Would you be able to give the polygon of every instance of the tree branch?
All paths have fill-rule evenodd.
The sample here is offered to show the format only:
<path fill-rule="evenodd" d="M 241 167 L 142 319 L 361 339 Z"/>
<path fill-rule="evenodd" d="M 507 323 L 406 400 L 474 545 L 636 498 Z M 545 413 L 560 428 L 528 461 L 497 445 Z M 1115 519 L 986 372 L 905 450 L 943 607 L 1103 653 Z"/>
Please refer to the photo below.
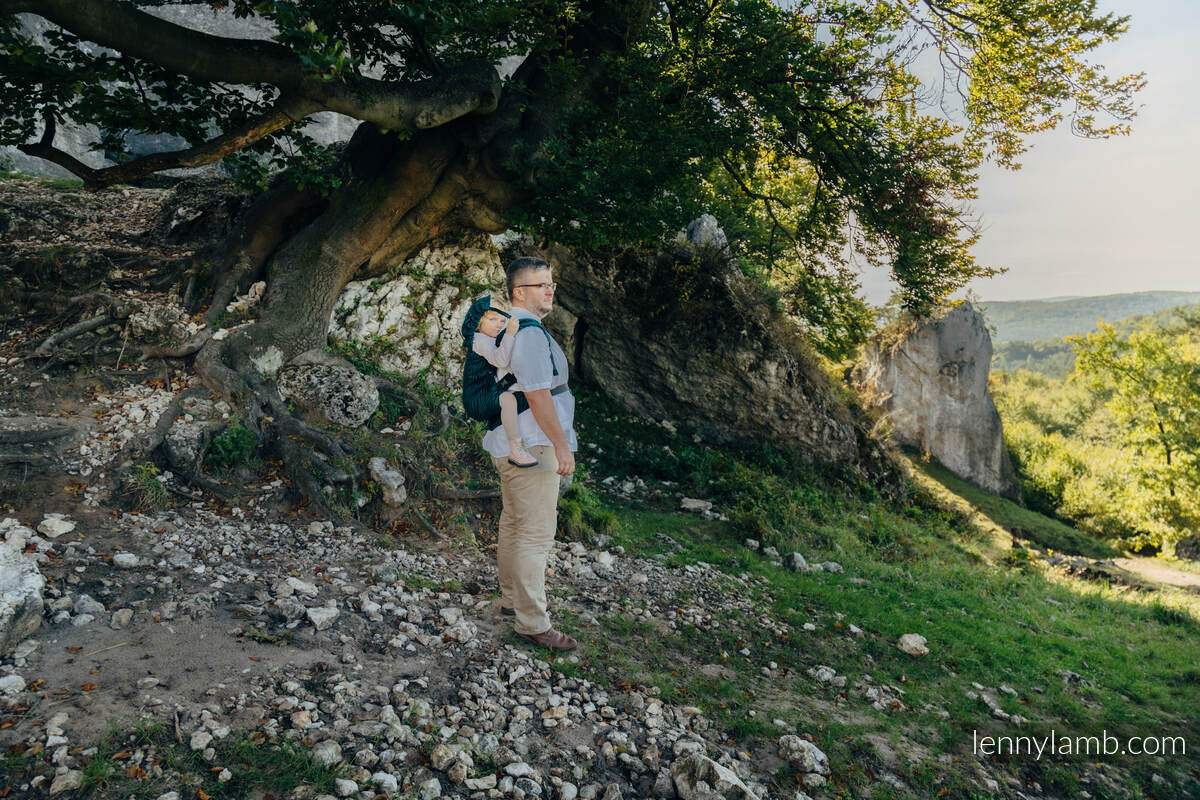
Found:
<path fill-rule="evenodd" d="M 282 98 L 267 111 L 236 129 L 197 146 L 176 151 L 150 154 L 125 163 L 99 169 L 90 167 L 67 153 L 52 146 L 53 132 L 52 116 L 47 115 L 46 133 L 38 143 L 19 145 L 18 149 L 23 153 L 56 163 L 81 178 L 87 188 L 101 188 L 133 180 L 161 170 L 202 166 L 219 160 L 306 116 L 320 107 L 311 101 Z"/>
<path fill-rule="evenodd" d="M 272 85 L 297 101 L 315 102 L 316 108 L 340 112 L 390 130 L 435 127 L 467 114 L 494 111 L 502 87 L 495 67 L 482 61 L 465 64 L 430 80 L 407 83 L 388 82 L 352 74 L 346 83 L 324 80 L 306 71 L 298 55 L 282 45 L 269 41 L 223 37 L 200 32 L 148 14 L 127 3 L 110 0 L 6 0 L 0 4 L 0 13 L 31 12 L 89 41 L 205 82 Z"/>

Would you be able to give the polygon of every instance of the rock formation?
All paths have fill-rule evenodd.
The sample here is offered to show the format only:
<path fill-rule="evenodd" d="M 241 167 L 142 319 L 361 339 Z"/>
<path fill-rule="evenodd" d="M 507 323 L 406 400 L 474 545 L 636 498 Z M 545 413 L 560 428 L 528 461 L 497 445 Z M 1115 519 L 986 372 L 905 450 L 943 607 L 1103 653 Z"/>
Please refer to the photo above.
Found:
<path fill-rule="evenodd" d="M 983 316 L 967 302 L 938 310 L 933 316 L 909 323 L 900 330 L 888 330 L 874 336 L 866 347 L 862 361 L 853 376 L 866 397 L 890 416 L 895 440 L 934 456 L 951 471 L 987 491 L 1019 500 L 1022 493 L 1004 444 L 1002 424 L 987 386 L 992 352 L 990 337 Z"/>
<path fill-rule="evenodd" d="M 465 354 L 459 329 L 472 300 L 488 292 L 501 299 L 504 295 L 504 273 L 498 252 L 484 236 L 478 236 L 462 242 L 424 248 L 393 271 L 394 278 L 351 282 L 345 287 L 334 312 L 328 333 L 335 342 L 353 343 L 379 352 L 381 368 L 410 377 L 424 371 L 430 384 L 458 389 Z"/>
<path fill-rule="evenodd" d="M 574 375 L 591 381 L 628 410 L 672 427 L 687 430 L 714 444 L 759 445 L 768 443 L 791 449 L 812 463 L 832 464 L 858 470 L 881 485 L 896 485 L 894 468 L 883 448 L 869 438 L 846 405 L 838 397 L 794 326 L 771 309 L 760 291 L 727 256 L 723 234 L 717 238 L 709 225 L 692 224 L 684 241 L 660 252 L 578 253 L 556 246 L 540 251 L 525 242 L 508 253 L 539 254 L 553 265 L 559 286 L 556 309 L 546 321 L 568 353 Z"/>

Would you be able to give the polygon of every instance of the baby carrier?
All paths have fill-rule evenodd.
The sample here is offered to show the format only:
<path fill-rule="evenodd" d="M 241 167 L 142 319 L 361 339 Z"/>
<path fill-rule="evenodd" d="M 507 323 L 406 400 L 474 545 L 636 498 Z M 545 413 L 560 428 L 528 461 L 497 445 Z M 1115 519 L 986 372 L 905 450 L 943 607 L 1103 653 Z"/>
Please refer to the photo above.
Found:
<path fill-rule="evenodd" d="M 463 408 L 469 417 L 487 422 L 489 430 L 500 426 L 500 414 L 499 395 L 516 383 L 516 377 L 510 372 L 497 380 L 495 367 L 472 349 L 473 340 L 480 320 L 485 312 L 490 310 L 490 297 L 484 295 L 473 303 L 464 320 L 462 330 L 466 355 L 463 372 L 462 393 Z M 520 318 L 518 333 L 529 327 L 536 327 L 542 330 L 549 346 L 551 341 L 549 333 L 538 320 L 530 318 Z M 515 392 L 518 414 L 529 408 L 523 392 Z M 556 377 L 559 373 L 553 359 L 553 348 L 551 347 L 551 367 Z M 507 335 L 507 331 L 501 331 L 498 341 Z"/>

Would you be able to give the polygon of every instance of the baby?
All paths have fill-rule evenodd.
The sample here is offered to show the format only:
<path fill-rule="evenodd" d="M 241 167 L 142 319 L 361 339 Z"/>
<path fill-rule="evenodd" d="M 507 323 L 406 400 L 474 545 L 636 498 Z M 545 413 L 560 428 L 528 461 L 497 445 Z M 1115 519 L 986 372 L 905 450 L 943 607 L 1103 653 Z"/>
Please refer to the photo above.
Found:
<path fill-rule="evenodd" d="M 516 334 L 519 328 L 519 320 L 494 309 L 489 309 L 482 315 L 473 339 L 472 349 L 503 373 L 508 373 Z M 522 468 L 534 467 L 540 462 L 526 450 L 520 437 L 517 419 L 517 400 L 513 392 L 521 390 L 518 383 L 499 395 L 501 423 L 510 448 L 508 459 L 509 463 Z M 495 341 L 502 331 L 506 334 L 499 344 Z"/>

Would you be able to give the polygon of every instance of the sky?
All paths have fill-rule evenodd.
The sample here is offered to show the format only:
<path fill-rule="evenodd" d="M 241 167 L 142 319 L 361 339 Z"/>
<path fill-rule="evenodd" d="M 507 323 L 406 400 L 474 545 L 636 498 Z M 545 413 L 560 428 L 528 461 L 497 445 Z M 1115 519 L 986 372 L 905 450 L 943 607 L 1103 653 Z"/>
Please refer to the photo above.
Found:
<path fill-rule="evenodd" d="M 983 300 L 1012 300 L 1156 290 L 1200 290 L 1200 138 L 1200 2 L 1196 0 L 1101 0 L 1100 9 L 1131 15 L 1129 30 L 1122 38 L 1095 51 L 1091 60 L 1104 65 L 1111 76 L 1144 70 L 1148 82 L 1136 101 L 1142 106 L 1130 136 L 1091 141 L 1071 134 L 1067 120 L 1057 129 L 1034 137 L 1018 171 L 984 165 L 973 210 L 982 223 L 982 237 L 972 251 L 980 264 L 1007 268 L 1005 275 L 973 281 L 967 288 Z M 884 270 L 866 270 L 862 284 L 870 302 L 883 303 L 893 288 Z"/>

